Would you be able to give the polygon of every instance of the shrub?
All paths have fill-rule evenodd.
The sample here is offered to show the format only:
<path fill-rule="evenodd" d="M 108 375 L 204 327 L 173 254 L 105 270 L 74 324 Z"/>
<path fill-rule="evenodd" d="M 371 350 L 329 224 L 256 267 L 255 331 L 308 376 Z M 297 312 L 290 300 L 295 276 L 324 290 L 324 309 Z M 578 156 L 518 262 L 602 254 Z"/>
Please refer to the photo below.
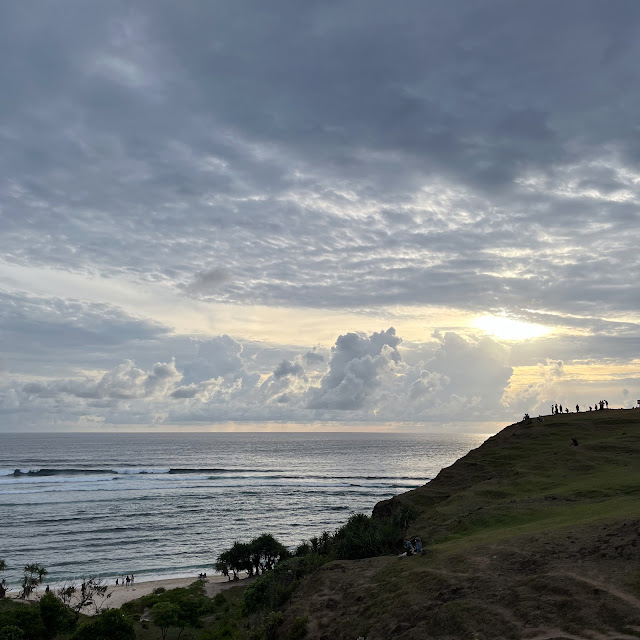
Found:
<path fill-rule="evenodd" d="M 125 617 L 118 609 L 110 609 L 103 612 L 92 620 L 79 626 L 74 633 L 70 636 L 70 640 L 137 640 L 132 622 Z"/>
<path fill-rule="evenodd" d="M 61 600 L 52 593 L 48 592 L 43 595 L 38 604 L 40 615 L 46 630 L 47 638 L 55 638 L 56 634 L 67 632 L 72 628 L 73 622 L 73 613 L 65 606 Z"/>
<path fill-rule="evenodd" d="M 308 616 L 300 616 L 295 618 L 289 630 L 288 637 L 287 635 L 288 640 L 300 640 L 306 636 L 308 632 Z"/>

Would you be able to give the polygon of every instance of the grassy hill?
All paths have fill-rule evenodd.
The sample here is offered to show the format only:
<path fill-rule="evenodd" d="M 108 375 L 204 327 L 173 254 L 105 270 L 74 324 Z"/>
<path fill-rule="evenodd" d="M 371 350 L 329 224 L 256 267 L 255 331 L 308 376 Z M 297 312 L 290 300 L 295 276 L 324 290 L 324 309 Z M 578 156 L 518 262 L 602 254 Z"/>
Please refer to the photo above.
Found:
<path fill-rule="evenodd" d="M 357 640 L 442 638 L 480 640 L 503 638 L 620 640 L 640 637 L 640 410 L 610 410 L 548 417 L 542 422 L 520 423 L 509 426 L 440 474 L 425 486 L 376 505 L 374 515 L 387 515 L 403 504 L 411 504 L 420 511 L 408 534 L 419 534 L 428 549 L 427 555 L 401 558 L 393 556 L 329 563 L 304 581 L 285 610 L 284 632 L 295 617 L 308 616 L 308 638 Z M 580 446 L 570 446 L 574 436 Z"/>

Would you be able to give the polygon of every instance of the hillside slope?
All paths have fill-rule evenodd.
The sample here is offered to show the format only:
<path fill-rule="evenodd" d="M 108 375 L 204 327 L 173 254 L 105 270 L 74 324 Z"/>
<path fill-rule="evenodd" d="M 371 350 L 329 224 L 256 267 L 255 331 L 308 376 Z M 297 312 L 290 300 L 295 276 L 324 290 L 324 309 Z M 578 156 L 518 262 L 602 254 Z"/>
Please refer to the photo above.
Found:
<path fill-rule="evenodd" d="M 640 637 L 640 410 L 610 410 L 548 417 L 542 423 L 511 425 L 441 473 L 425 486 L 376 505 L 373 514 L 384 515 L 406 502 L 418 507 L 420 514 L 408 534 L 419 534 L 428 548 L 427 555 L 407 558 L 387 557 L 329 563 L 302 584 L 284 613 L 288 623 L 300 615 L 308 616 L 309 638 L 357 640 L 445 638 L 484 640 L 501 638 L 621 640 Z M 571 446 L 572 436 L 578 439 L 579 447 Z"/>

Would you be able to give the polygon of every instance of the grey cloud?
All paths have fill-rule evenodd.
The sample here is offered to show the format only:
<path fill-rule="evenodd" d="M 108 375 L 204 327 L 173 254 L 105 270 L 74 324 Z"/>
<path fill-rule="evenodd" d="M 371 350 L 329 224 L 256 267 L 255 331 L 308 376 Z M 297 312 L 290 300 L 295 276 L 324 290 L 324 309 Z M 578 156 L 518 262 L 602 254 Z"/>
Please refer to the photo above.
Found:
<path fill-rule="evenodd" d="M 455 304 L 476 310 L 492 305 L 518 310 L 533 301 L 557 312 L 576 312 L 597 305 L 606 310 L 627 311 L 638 294 L 637 279 L 619 277 L 622 267 L 637 273 L 637 263 L 628 264 L 629 248 L 637 244 L 637 188 L 624 175 L 637 170 L 640 156 L 634 118 L 640 101 L 632 83 L 639 46 L 633 37 L 640 18 L 635 2 L 622 2 L 604 10 L 598 1 L 583 1 L 580 12 L 545 2 L 529 6 L 492 1 L 479 8 L 461 3 L 415 3 L 391 9 L 383 2 L 368 3 L 366 11 L 354 3 L 243 3 L 226 8 L 196 2 L 188 11 L 166 2 L 94 6 L 75 1 L 64 20 L 43 3 L 37 12 L 17 5 L 2 7 L 3 79 L 3 177 L 0 200 L 5 212 L 0 247 L 8 261 L 111 274 L 124 273 L 143 281 L 160 279 L 190 294 L 219 300 L 338 308 L 385 304 Z M 574 277 L 552 238 L 598 248 L 610 277 L 582 251 L 573 256 L 577 272 L 584 274 L 579 287 L 550 287 Z M 525 244 L 536 254 L 519 260 L 481 252 Z M 591 219 L 605 225 L 617 244 L 600 244 L 603 232 L 585 228 Z M 630 202 L 611 200 L 621 189 L 629 191 Z M 595 190 L 598 195 L 576 199 L 577 192 Z"/>
<path fill-rule="evenodd" d="M 212 339 L 197 342 L 198 351 L 196 359 L 183 362 L 184 378 L 186 383 L 197 382 L 222 376 L 232 376 L 241 372 L 243 365 L 241 354 L 243 349 L 242 345 L 228 335 L 224 335 Z"/>
<path fill-rule="evenodd" d="M 223 267 L 214 267 L 207 270 L 197 273 L 187 287 L 187 290 L 192 292 L 206 294 L 214 292 L 218 287 L 226 282 L 230 277 L 228 270 Z"/>
<path fill-rule="evenodd" d="M 273 378 L 278 379 L 287 376 L 297 376 L 299 377 L 304 376 L 304 369 L 300 364 L 296 363 L 286 360 L 282 360 L 276 368 L 273 373 Z"/>
<path fill-rule="evenodd" d="M 312 365 L 324 362 L 324 356 L 320 353 L 318 353 L 315 349 L 307 352 L 303 355 L 303 359 L 307 365 Z"/>
<path fill-rule="evenodd" d="M 168 363 L 156 363 L 151 370 L 147 372 L 135 366 L 134 361 L 128 360 L 106 372 L 98 381 L 84 380 L 77 380 L 55 381 L 47 384 L 37 383 L 29 383 L 23 386 L 22 391 L 29 396 L 36 396 L 53 398 L 62 394 L 66 394 L 85 399 L 103 399 L 124 400 L 157 396 L 163 396 L 182 378 L 182 374 L 176 370 L 175 361 Z"/>

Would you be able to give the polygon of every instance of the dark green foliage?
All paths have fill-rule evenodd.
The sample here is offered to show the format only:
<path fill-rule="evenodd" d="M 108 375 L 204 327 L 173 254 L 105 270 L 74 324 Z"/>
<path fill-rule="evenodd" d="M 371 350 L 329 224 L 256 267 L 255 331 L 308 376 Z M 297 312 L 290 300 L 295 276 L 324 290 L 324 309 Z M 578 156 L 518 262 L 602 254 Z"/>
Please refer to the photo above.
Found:
<path fill-rule="evenodd" d="M 179 622 L 180 610 L 178 605 L 166 601 L 164 602 L 160 602 L 153 606 L 151 610 L 151 617 L 154 624 L 161 629 L 162 640 L 165 640 L 169 627 L 177 627 Z"/>
<path fill-rule="evenodd" d="M 237 541 L 230 548 L 219 555 L 214 566 L 215 570 L 228 577 L 232 576 L 236 579 L 239 573 L 245 571 L 249 576 L 256 575 L 269 571 L 280 561 L 290 556 L 289 550 L 270 534 L 263 534 L 248 543 L 244 543 Z"/>
<path fill-rule="evenodd" d="M 105 611 L 90 621 L 79 626 L 71 636 L 69 640 L 136 640 L 134 628 L 132 622 L 127 618 L 123 614 L 120 610 L 113 609 Z"/>
<path fill-rule="evenodd" d="M 316 570 L 328 560 L 316 554 L 309 554 L 304 556 L 291 558 L 280 563 L 271 571 L 263 575 L 244 590 L 243 607 L 245 613 L 250 614 L 264 610 L 277 610 L 289 600 L 300 579 Z"/>
<path fill-rule="evenodd" d="M 355 514 L 349 518 L 348 522 L 337 530 L 330 542 L 338 559 L 358 559 L 377 556 L 396 552 L 397 548 L 402 546 L 403 537 L 409 524 L 416 516 L 415 510 L 408 506 L 403 506 L 390 516 L 386 517 L 369 517 L 364 514 Z"/>
<path fill-rule="evenodd" d="M 4 598 L 6 594 L 6 586 L 0 575 L 0 598 Z M 6 561 L 2 558 L 0 558 L 0 574 L 6 570 Z"/>
<path fill-rule="evenodd" d="M 287 635 L 288 640 L 300 640 L 306 636 L 308 632 L 308 616 L 300 616 L 295 618 L 289 630 L 288 637 Z"/>
<path fill-rule="evenodd" d="M 42 583 L 44 576 L 49 572 L 42 565 L 35 563 L 24 566 L 24 575 L 21 583 L 22 589 L 20 596 L 22 598 L 27 598 L 38 585 Z"/>
<path fill-rule="evenodd" d="M 166 588 L 161 586 L 154 589 L 153 592 L 154 594 L 159 595 L 166 592 Z"/>
<path fill-rule="evenodd" d="M 18 627 L 14 625 L 9 625 L 0 629 L 0 640 L 24 640 L 25 637 L 23 631 Z"/>
<path fill-rule="evenodd" d="M 0 611 L 0 631 L 6 627 L 16 627 L 22 631 L 24 636 L 24 640 L 47 640 L 47 636 L 38 606 L 34 604 L 29 604 L 25 605 L 18 605 L 7 608 Z"/>
<path fill-rule="evenodd" d="M 144 596 L 138 600 L 126 603 L 120 608 L 132 617 L 139 616 L 147 608 L 151 610 L 153 622 L 162 629 L 163 638 L 170 626 L 178 629 L 177 638 L 180 638 L 184 630 L 188 628 L 201 628 L 200 618 L 211 613 L 215 608 L 217 600 L 210 600 L 204 596 L 202 582 L 196 582 L 188 587 L 161 591 L 156 590 L 151 594 Z"/>
<path fill-rule="evenodd" d="M 70 610 L 64 605 L 62 601 L 51 592 L 48 592 L 43 595 L 38 604 L 40 615 L 46 630 L 46 634 L 48 638 L 52 639 L 59 633 L 65 633 L 71 630 L 73 623 L 73 616 Z"/>
<path fill-rule="evenodd" d="M 263 534 L 251 541 L 249 545 L 251 562 L 257 574 L 269 571 L 279 562 L 291 556 L 289 552 L 272 534 Z"/>

